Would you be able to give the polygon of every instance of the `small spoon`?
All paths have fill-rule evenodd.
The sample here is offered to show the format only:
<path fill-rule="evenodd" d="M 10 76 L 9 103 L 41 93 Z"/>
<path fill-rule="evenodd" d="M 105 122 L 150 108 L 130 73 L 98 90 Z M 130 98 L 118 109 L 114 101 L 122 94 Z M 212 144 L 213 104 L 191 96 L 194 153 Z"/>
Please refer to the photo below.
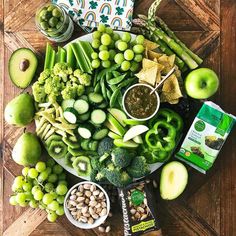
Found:
<path fill-rule="evenodd" d="M 156 91 L 170 76 L 174 73 L 175 69 L 175 67 L 173 67 L 168 73 L 168 74 L 163 77 L 162 78 L 162 79 L 158 85 L 150 92 L 150 95 Z"/>

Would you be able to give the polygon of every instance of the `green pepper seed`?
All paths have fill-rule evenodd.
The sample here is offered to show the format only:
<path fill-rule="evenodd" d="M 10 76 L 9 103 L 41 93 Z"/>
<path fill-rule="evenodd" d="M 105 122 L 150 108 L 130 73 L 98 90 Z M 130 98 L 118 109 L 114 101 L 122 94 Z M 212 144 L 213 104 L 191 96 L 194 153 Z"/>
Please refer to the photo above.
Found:
<path fill-rule="evenodd" d="M 59 20 L 55 17 L 51 17 L 49 20 L 49 24 L 51 27 L 55 27 L 57 25 L 58 21 Z"/>
<path fill-rule="evenodd" d="M 55 8 L 54 10 L 53 8 L 52 15 L 55 17 L 60 18 L 61 17 L 61 13 L 59 9 Z"/>

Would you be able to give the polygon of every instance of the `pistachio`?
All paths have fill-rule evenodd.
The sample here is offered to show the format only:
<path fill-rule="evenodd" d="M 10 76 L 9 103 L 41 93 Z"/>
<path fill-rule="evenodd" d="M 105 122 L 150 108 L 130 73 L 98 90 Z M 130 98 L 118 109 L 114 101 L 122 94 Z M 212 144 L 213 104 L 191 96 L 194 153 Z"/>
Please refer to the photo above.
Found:
<path fill-rule="evenodd" d="M 91 185 L 90 190 L 92 192 L 96 190 L 96 186 L 95 185 Z"/>
<path fill-rule="evenodd" d="M 94 219 L 91 217 L 89 217 L 88 222 L 88 224 L 93 224 L 94 223 Z"/>
<path fill-rule="evenodd" d="M 83 214 L 88 212 L 88 206 L 84 206 L 81 211 L 82 213 Z"/>
<path fill-rule="evenodd" d="M 77 196 L 75 195 L 71 195 L 70 198 L 70 200 L 76 200 Z"/>
<path fill-rule="evenodd" d="M 100 227 L 99 225 L 98 230 L 103 233 L 104 231 L 105 233 L 105 228 L 101 226 Z"/>
<path fill-rule="evenodd" d="M 102 216 L 105 216 L 107 212 L 107 209 L 105 208 L 103 209 L 102 209 L 101 213 L 98 215 Z"/>
<path fill-rule="evenodd" d="M 89 190 L 91 186 L 91 184 L 86 184 L 88 183 L 84 184 L 83 188 Z"/>
<path fill-rule="evenodd" d="M 130 211 L 130 212 L 133 216 L 136 212 L 136 210 L 132 208 Z"/>
<path fill-rule="evenodd" d="M 76 192 L 76 196 L 80 197 L 84 195 L 83 194 L 82 192 Z"/>
<path fill-rule="evenodd" d="M 92 216 L 94 219 L 98 219 L 99 217 L 96 213 L 94 214 L 92 214 Z"/>
<path fill-rule="evenodd" d="M 102 207 L 101 203 L 97 203 L 99 204 L 95 205 L 95 208 L 99 208 Z"/>
<path fill-rule="evenodd" d="M 145 211 L 142 207 L 137 207 L 137 210 L 142 213 L 146 212 Z"/>
<path fill-rule="evenodd" d="M 87 190 L 86 192 L 85 190 L 85 196 L 89 198 L 91 197 L 92 193 L 91 192 Z"/>
<path fill-rule="evenodd" d="M 110 232 L 111 228 L 110 226 L 107 226 L 105 230 L 106 233 Z"/>
<path fill-rule="evenodd" d="M 85 198 L 86 197 L 78 197 L 77 200 L 79 202 L 84 202 Z"/>
<path fill-rule="evenodd" d="M 99 190 L 95 190 L 93 193 L 94 196 L 96 196 L 100 194 L 100 191 Z"/>
<path fill-rule="evenodd" d="M 78 188 L 79 191 L 82 192 L 83 192 L 84 188 L 83 184 L 82 186 L 81 184 Z"/>
<path fill-rule="evenodd" d="M 84 222 L 82 223 L 87 223 L 87 217 L 83 216 L 82 215 L 79 219 L 79 221 Z"/>
<path fill-rule="evenodd" d="M 77 189 L 73 189 L 71 192 L 71 195 L 74 195 L 77 191 Z"/>
<path fill-rule="evenodd" d="M 143 220 L 147 218 L 147 214 L 145 214 L 141 216 L 140 220 Z"/>
<path fill-rule="evenodd" d="M 89 205 L 93 207 L 97 205 L 97 201 L 91 201 L 90 200 Z"/>

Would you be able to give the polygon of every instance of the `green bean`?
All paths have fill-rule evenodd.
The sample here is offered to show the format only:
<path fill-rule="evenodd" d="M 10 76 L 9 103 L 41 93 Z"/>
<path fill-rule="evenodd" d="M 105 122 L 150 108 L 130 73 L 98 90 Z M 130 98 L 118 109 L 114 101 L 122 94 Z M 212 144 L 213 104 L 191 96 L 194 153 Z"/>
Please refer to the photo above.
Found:
<path fill-rule="evenodd" d="M 120 89 L 116 89 L 113 93 L 110 100 L 110 107 L 113 108 L 115 106 L 117 99 L 118 94 L 120 93 Z"/>
<path fill-rule="evenodd" d="M 110 101 L 112 94 L 112 93 L 108 88 L 107 90 L 107 96 Z"/>
<path fill-rule="evenodd" d="M 112 73 L 111 72 L 107 72 L 106 75 L 106 79 L 107 83 L 111 78 L 112 80 Z"/>
<path fill-rule="evenodd" d="M 119 75 L 121 74 L 117 71 L 112 71 L 112 75 L 115 77 L 121 76 Z"/>
<path fill-rule="evenodd" d="M 122 102 L 123 98 L 123 96 L 121 92 L 122 91 L 120 91 L 117 98 L 119 106 L 120 106 L 120 109 L 124 109 L 121 107 L 123 106 Z"/>
<path fill-rule="evenodd" d="M 106 74 L 106 73 L 114 71 L 120 67 L 120 65 L 116 64 L 114 65 L 109 68 L 101 70 L 98 75 L 97 80 L 98 81 L 102 79 Z"/>
<path fill-rule="evenodd" d="M 107 97 L 106 89 L 105 82 L 105 78 L 103 78 L 105 77 L 101 78 L 100 84 L 102 93 L 103 96 L 106 101 L 108 100 Z"/>
<path fill-rule="evenodd" d="M 127 74 L 122 74 L 124 75 L 121 75 L 108 81 L 107 80 L 108 84 L 113 85 L 115 85 L 121 83 L 121 81 L 123 81 Z"/>
<path fill-rule="evenodd" d="M 130 78 L 126 80 L 120 83 L 120 84 L 116 87 L 120 89 L 121 88 L 125 87 L 129 85 L 133 82 L 134 82 L 136 78 Z"/>
<path fill-rule="evenodd" d="M 97 83 L 94 89 L 95 94 L 96 93 L 99 93 L 101 91 L 101 87 L 100 83 Z"/>
<path fill-rule="evenodd" d="M 98 74 L 98 70 L 96 70 L 95 73 L 93 81 L 93 86 L 95 87 L 98 81 L 98 79 L 97 79 L 99 72 Z"/>
<path fill-rule="evenodd" d="M 117 86 L 115 85 L 109 85 L 109 86 L 113 92 L 117 89 Z"/>

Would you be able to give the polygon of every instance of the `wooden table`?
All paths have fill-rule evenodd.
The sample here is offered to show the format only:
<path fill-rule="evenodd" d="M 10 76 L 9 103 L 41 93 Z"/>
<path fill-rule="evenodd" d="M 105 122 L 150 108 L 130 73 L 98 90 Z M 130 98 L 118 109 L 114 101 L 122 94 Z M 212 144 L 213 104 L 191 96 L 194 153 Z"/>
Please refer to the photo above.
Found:
<path fill-rule="evenodd" d="M 48 223 L 45 212 L 40 210 L 34 210 L 30 208 L 13 207 L 9 205 L 8 200 L 11 190 L 11 185 L 15 175 L 20 174 L 21 168 L 11 158 L 11 150 L 17 138 L 22 133 L 22 129 L 17 129 L 5 123 L 2 116 L 5 105 L 15 96 L 22 92 L 11 83 L 8 76 L 7 65 L 10 54 L 19 47 L 29 47 L 40 55 L 44 53 L 46 40 L 36 29 L 34 21 L 34 14 L 38 6 L 47 1 L 43 0 L 36 1 L 32 0 L 0 0 L 0 25 L 1 29 L 0 42 L 0 72 L 1 78 L 0 107 L 1 145 L 3 157 L 1 161 L 1 198 L 0 202 L 1 222 L 2 229 L 0 235 L 14 236 L 35 235 L 55 235 L 59 236 L 66 235 L 102 235 L 96 230 L 82 231 L 72 226 L 65 217 L 61 217 L 56 223 Z M 189 181 L 186 192 L 177 200 L 169 202 L 160 201 L 159 205 L 163 234 L 171 236 L 200 235 L 211 235 L 232 236 L 236 234 L 236 143 L 235 130 L 231 134 L 211 171 L 206 175 L 201 174 L 194 170 L 190 169 Z M 204 65 L 213 69 L 220 75 L 221 82 L 219 91 L 213 99 L 228 112 L 236 114 L 236 84 L 235 80 L 236 70 L 235 60 L 236 56 L 236 0 L 163 0 L 158 13 L 179 36 L 185 42 L 196 52 L 204 58 Z M 122 217 L 117 203 L 116 212 L 111 220 L 112 231 L 111 235 L 123 235 Z M 135 13 L 146 13 L 153 0 L 138 0 L 136 4 Z M 77 28 L 74 38 L 83 33 Z M 151 176 L 158 179 L 158 173 Z"/>

